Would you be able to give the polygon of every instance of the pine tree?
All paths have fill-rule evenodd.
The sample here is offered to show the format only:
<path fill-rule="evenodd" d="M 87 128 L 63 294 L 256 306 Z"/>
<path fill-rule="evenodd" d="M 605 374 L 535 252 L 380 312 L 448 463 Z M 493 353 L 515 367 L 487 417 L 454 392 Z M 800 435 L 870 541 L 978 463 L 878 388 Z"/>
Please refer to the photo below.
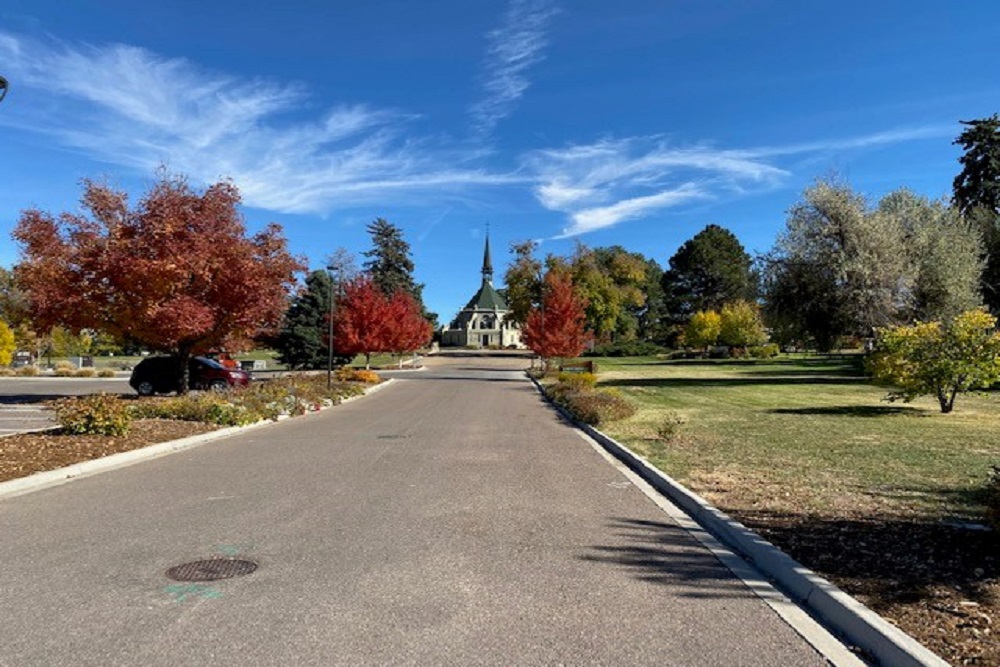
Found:
<path fill-rule="evenodd" d="M 324 369 L 329 361 L 328 336 L 330 305 L 331 280 L 326 271 L 316 270 L 307 275 L 305 288 L 293 298 L 285 317 L 281 330 L 271 344 L 278 352 L 278 360 L 294 369 Z M 337 366 L 347 363 L 354 357 L 335 354 L 334 361 Z"/>
<path fill-rule="evenodd" d="M 363 266 L 375 285 L 387 296 L 399 290 L 403 290 L 411 294 L 418 302 L 422 302 L 422 285 L 415 283 L 413 276 L 414 264 L 410 256 L 410 245 L 403 238 L 401 229 L 382 218 L 378 218 L 367 226 L 373 245 L 372 249 L 363 253 L 368 259 Z"/>

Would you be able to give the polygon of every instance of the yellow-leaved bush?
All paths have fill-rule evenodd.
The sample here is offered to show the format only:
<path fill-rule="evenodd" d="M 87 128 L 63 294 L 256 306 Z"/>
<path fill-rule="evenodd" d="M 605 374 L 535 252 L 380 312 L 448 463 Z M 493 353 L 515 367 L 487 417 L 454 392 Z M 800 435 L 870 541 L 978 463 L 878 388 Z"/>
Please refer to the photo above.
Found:
<path fill-rule="evenodd" d="M 930 395 L 937 399 L 942 413 L 951 413 L 957 393 L 988 388 L 1000 380 L 1000 332 L 996 330 L 997 319 L 982 308 L 963 312 L 948 322 L 919 322 L 911 326 L 897 326 L 878 329 L 875 351 L 868 359 L 867 368 L 876 380 L 890 383 L 897 388 L 889 393 L 886 399 L 910 401 L 919 396 Z"/>

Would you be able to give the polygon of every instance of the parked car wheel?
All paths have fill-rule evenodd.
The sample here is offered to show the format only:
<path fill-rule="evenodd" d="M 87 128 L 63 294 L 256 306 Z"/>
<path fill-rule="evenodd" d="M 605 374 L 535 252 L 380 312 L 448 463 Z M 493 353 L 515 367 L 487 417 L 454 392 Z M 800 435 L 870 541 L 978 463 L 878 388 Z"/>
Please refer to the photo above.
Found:
<path fill-rule="evenodd" d="M 228 383 L 224 380 L 217 380 L 210 381 L 209 389 L 214 392 L 222 392 L 227 391 L 229 387 Z"/>
<path fill-rule="evenodd" d="M 153 384 L 149 381 L 143 381 L 137 384 L 136 390 L 139 395 L 144 396 L 150 396 L 155 393 L 155 389 Z"/>

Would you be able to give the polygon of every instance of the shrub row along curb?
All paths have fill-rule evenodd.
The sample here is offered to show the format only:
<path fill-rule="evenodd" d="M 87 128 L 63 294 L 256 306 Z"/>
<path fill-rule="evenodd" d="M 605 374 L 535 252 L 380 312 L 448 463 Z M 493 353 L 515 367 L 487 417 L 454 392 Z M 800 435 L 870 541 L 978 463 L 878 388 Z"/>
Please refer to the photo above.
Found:
<path fill-rule="evenodd" d="M 152 445 L 91 460 L 85 461 L 58 469 L 36 473 L 26 477 L 0 482 L 0 499 L 20 495 L 95 474 L 130 465 L 194 447 L 252 429 L 264 427 L 276 423 L 272 421 L 262 421 L 250 425 L 229 427 L 172 441 Z M 342 405 L 358 399 L 380 390 L 393 383 L 394 379 L 390 378 L 365 390 L 364 394 L 343 399 L 338 405 Z M 283 416 L 278 421 L 283 421 L 291 417 Z"/>
<path fill-rule="evenodd" d="M 776 582 L 786 595 L 821 619 L 826 626 L 847 641 L 874 656 L 880 664 L 889 667 L 949 667 L 947 662 L 830 582 L 799 563 L 759 535 L 725 514 L 623 445 L 590 425 L 580 422 L 550 400 L 536 379 L 531 378 L 536 388 L 559 412 L 681 509 L 719 540 L 755 565 L 761 572 Z"/>

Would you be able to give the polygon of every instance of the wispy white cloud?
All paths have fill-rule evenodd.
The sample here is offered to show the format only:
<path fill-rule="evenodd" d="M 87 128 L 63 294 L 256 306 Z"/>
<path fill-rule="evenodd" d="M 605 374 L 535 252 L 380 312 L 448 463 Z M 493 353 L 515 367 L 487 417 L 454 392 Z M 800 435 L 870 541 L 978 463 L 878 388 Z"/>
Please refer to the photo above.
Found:
<path fill-rule="evenodd" d="M 769 185 L 788 175 L 787 171 L 737 151 L 717 149 L 705 146 L 675 147 L 658 137 L 601 140 L 594 144 L 535 151 L 526 158 L 525 168 L 538 179 L 534 191 L 537 199 L 546 208 L 568 214 L 571 224 L 562 230 L 559 239 L 608 227 L 692 200 L 712 198 L 727 189 L 737 189 L 746 183 Z"/>
<path fill-rule="evenodd" d="M 533 151 L 525 157 L 524 168 L 535 177 L 534 194 L 544 208 L 566 214 L 569 223 L 556 238 L 565 238 L 611 227 L 628 220 L 649 216 L 667 209 L 698 200 L 711 200 L 780 186 L 792 176 L 791 158 L 836 153 L 918 140 L 954 136 L 954 126 L 934 126 L 899 128 L 862 136 L 819 140 L 795 144 L 738 149 L 719 148 L 711 145 L 675 146 L 660 137 L 639 137 L 603 140 L 589 144 Z"/>
<path fill-rule="evenodd" d="M 510 115 L 516 101 L 520 99 L 530 85 L 525 72 L 532 66 L 542 60 L 542 51 L 546 44 L 546 25 L 556 11 L 549 0 L 511 0 L 501 27 L 490 32 L 487 37 L 488 43 L 484 69 L 484 96 L 471 107 L 470 112 L 475 130 L 481 135 L 488 135 L 500 120 Z"/>
<path fill-rule="evenodd" d="M 702 199 L 710 196 L 709 192 L 695 183 L 685 183 L 674 189 L 662 191 L 655 194 L 625 199 L 607 206 L 583 209 L 572 214 L 572 225 L 563 230 L 556 238 L 567 238 L 615 225 L 623 221 L 644 216 L 649 212 L 697 199 Z"/>
<path fill-rule="evenodd" d="M 162 57 L 143 49 L 125 45 L 95 46 L 33 41 L 0 31 L 0 57 L 6 75 L 31 95 L 32 107 L 7 105 L 0 123 L 49 136 L 60 145 L 82 152 L 95 159 L 148 172 L 161 164 L 205 182 L 228 176 L 240 187 L 247 204 L 280 212 L 323 213 L 335 208 L 392 200 L 398 203 L 418 200 L 432 192 L 437 197 L 457 194 L 471 187 L 516 182 L 522 179 L 473 167 L 477 155 L 412 136 L 415 116 L 390 109 L 375 109 L 365 105 L 339 105 L 304 121 L 300 111 L 310 103 L 303 87 L 235 77 L 205 70 L 184 59 Z"/>

